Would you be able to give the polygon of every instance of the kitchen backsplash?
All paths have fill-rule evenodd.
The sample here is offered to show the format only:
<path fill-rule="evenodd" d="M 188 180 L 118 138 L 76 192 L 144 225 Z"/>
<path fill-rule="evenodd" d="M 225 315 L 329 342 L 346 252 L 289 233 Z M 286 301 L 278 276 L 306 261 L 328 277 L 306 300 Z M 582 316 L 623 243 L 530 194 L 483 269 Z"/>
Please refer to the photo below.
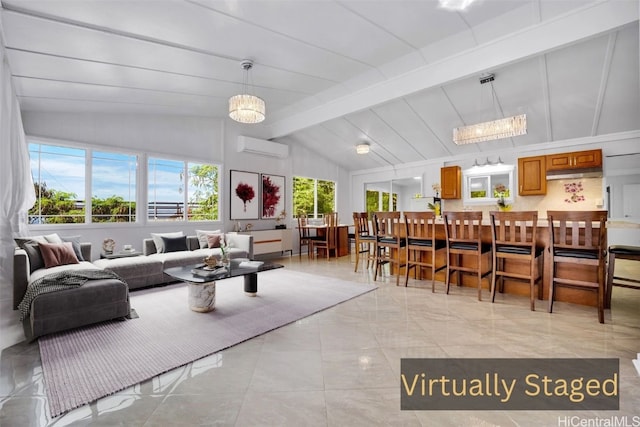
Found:
<path fill-rule="evenodd" d="M 553 180 L 547 181 L 547 194 L 543 196 L 517 196 L 512 206 L 512 210 L 537 210 L 540 218 L 546 218 L 546 210 L 597 210 L 604 209 L 603 202 L 603 178 L 583 178 L 581 179 Z M 462 200 L 444 200 L 444 210 L 456 211 L 463 210 L 482 210 L 486 219 L 490 211 L 497 210 L 497 205 L 472 205 L 464 206 Z"/>

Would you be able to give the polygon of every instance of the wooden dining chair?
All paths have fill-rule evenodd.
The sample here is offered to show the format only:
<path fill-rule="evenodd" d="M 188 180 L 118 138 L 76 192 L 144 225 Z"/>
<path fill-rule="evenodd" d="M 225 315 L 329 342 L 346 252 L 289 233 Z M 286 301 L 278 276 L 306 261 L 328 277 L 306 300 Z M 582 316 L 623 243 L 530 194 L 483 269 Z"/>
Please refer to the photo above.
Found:
<path fill-rule="evenodd" d="M 542 281 L 543 271 L 543 257 L 544 247 L 536 244 L 536 239 L 538 215 L 536 211 L 521 211 L 503 212 L 491 211 L 490 216 L 492 236 L 493 271 L 491 285 L 491 300 L 495 302 L 496 287 L 502 293 L 504 289 L 504 277 L 528 282 L 530 289 L 530 310 L 535 312 L 535 287 L 538 282 L 538 298 L 542 301 L 543 293 Z M 505 267 L 505 261 L 516 261 L 526 263 L 526 272 L 518 272 L 513 270 L 507 271 Z"/>
<path fill-rule="evenodd" d="M 302 251 L 302 247 L 307 245 L 308 256 L 311 256 L 311 242 L 318 239 L 319 237 L 310 233 L 310 229 L 308 226 L 308 219 L 306 215 L 300 214 L 297 219 L 298 221 L 299 243 L 299 255 L 301 258 Z"/>
<path fill-rule="evenodd" d="M 374 278 L 375 282 L 379 273 L 382 274 L 382 266 L 389 263 L 396 275 L 396 285 L 398 287 L 401 270 L 406 264 L 406 238 L 401 235 L 401 228 L 400 219 L 401 215 L 398 210 L 393 212 L 374 212 L 373 217 L 373 223 L 375 239 L 374 244 L 375 269 Z"/>
<path fill-rule="evenodd" d="M 414 269 L 414 278 L 421 277 L 422 270 L 426 268 L 431 270 L 431 278 L 432 292 L 435 292 L 435 273 L 446 268 L 446 262 L 439 266 L 436 265 L 436 252 L 446 248 L 446 241 L 440 239 L 436 239 L 435 225 L 436 215 L 432 212 L 404 212 L 405 234 L 407 241 L 407 256 L 405 276 L 405 287 L 407 287 L 410 269 Z"/>
<path fill-rule="evenodd" d="M 462 273 L 475 275 L 477 278 L 478 300 L 481 301 L 482 279 L 492 273 L 491 260 L 489 255 L 488 269 L 483 272 L 482 267 L 482 258 L 484 254 L 491 254 L 491 243 L 482 243 L 481 229 L 482 211 L 464 211 L 462 212 L 444 212 L 445 229 L 447 254 L 446 291 L 448 295 L 450 288 L 451 274 L 456 273 L 458 287 L 462 285 Z M 463 263 L 463 256 L 474 259 L 474 266 L 469 263 Z"/>
<path fill-rule="evenodd" d="M 590 290 L 597 293 L 598 319 L 600 323 L 604 323 L 606 254 L 607 244 L 606 227 L 607 211 L 547 211 L 550 234 L 550 248 L 552 264 L 552 278 L 549 289 L 549 301 L 548 312 L 552 313 L 555 288 L 559 286 Z M 572 270 L 580 270 L 584 266 L 591 266 L 594 270 L 590 279 L 581 278 Z M 567 272 L 560 276 L 558 267 L 569 263 Z"/>
<path fill-rule="evenodd" d="M 337 217 L 338 219 L 337 213 L 329 213 L 324 215 L 325 226 L 322 230 L 322 233 L 317 236 L 317 238 L 310 240 L 310 249 L 312 256 L 317 255 L 319 249 L 323 249 L 326 255 L 327 260 L 330 260 L 331 252 L 332 250 L 337 258 Z"/>
<path fill-rule="evenodd" d="M 355 268 L 354 272 L 358 272 L 360 257 L 363 256 L 363 261 L 366 260 L 367 264 L 367 270 L 370 266 L 370 264 L 375 264 L 375 259 L 372 251 L 374 247 L 375 236 L 370 232 L 369 223 L 369 216 L 368 212 L 353 212 L 354 227 L 355 231 L 354 235 L 355 243 Z"/>

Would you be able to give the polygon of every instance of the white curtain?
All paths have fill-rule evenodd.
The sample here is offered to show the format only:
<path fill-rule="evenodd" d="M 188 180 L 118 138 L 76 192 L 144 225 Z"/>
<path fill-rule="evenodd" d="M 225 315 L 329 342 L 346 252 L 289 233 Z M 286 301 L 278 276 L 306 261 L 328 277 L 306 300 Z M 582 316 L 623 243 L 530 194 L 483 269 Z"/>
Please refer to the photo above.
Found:
<path fill-rule="evenodd" d="M 28 150 L 18 101 L 11 80 L 11 75 L 4 44 L 0 42 L 0 57 L 2 65 L 0 69 L 0 280 L 4 283 L 12 283 L 13 267 L 14 237 L 27 234 L 27 211 L 35 203 L 35 194 L 30 169 Z"/>

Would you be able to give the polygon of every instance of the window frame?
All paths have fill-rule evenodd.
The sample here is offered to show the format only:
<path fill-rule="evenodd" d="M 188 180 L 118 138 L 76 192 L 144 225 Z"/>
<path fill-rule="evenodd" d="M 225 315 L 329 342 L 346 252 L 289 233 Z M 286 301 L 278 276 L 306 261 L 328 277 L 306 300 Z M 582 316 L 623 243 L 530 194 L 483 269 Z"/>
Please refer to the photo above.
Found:
<path fill-rule="evenodd" d="M 489 205 L 497 203 L 499 197 L 493 197 L 493 190 L 496 184 L 503 184 L 507 187 L 508 193 L 504 198 L 506 203 L 511 204 L 514 202 L 516 184 L 515 181 L 515 165 L 489 165 L 485 166 L 475 166 L 469 169 L 463 171 L 463 203 L 466 205 Z M 487 178 L 487 190 L 490 194 L 490 197 L 471 197 L 471 180 L 480 178 Z M 494 177 L 508 175 L 508 183 L 498 182 Z"/>
<path fill-rule="evenodd" d="M 175 227 L 176 223 L 186 225 L 212 225 L 221 223 L 224 210 L 223 182 L 224 178 L 224 163 L 213 160 L 205 161 L 201 158 L 194 158 L 189 156 L 181 157 L 164 153 L 153 152 L 79 142 L 70 140 L 30 135 L 26 135 L 26 144 L 35 143 L 84 150 L 85 155 L 85 218 L 85 223 L 69 223 L 27 224 L 28 228 L 44 231 L 54 229 L 86 229 L 136 227 L 151 225 L 155 227 L 171 226 Z M 148 199 L 147 165 L 149 157 L 153 157 L 181 161 L 186 163 L 207 164 L 218 167 L 218 220 L 209 220 L 151 221 L 147 219 L 148 213 L 147 207 Z M 137 156 L 136 187 L 136 222 L 91 222 L 91 197 L 86 195 L 91 195 L 92 181 L 92 168 L 91 161 L 93 151 L 116 153 Z"/>
<path fill-rule="evenodd" d="M 293 218 L 298 218 L 298 212 L 295 205 L 296 203 L 296 179 L 305 179 L 313 181 L 313 194 L 314 198 L 313 207 L 313 213 L 305 212 L 305 215 L 309 218 L 323 218 L 325 212 L 318 212 L 318 182 L 321 181 L 333 183 L 333 200 L 332 205 L 333 211 L 336 211 L 337 199 L 337 182 L 333 180 L 327 179 L 307 177 L 305 176 L 294 175 L 291 179 L 292 197 L 292 202 Z"/>

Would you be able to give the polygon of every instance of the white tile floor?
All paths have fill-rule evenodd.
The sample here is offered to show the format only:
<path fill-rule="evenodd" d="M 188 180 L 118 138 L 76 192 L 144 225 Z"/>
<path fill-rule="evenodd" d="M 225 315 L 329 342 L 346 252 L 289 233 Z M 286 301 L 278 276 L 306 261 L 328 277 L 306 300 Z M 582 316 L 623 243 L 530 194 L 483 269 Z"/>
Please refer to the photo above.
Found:
<path fill-rule="evenodd" d="M 51 420 L 48 414 L 37 344 L 21 343 L 3 350 L 0 362 L 0 426 L 88 425 L 95 426 L 203 426 L 213 425 L 338 426 L 410 425 L 423 426 L 539 426 L 582 425 L 562 423 L 565 418 L 575 416 L 570 422 L 627 416 L 627 422 L 640 421 L 640 377 L 631 362 L 640 351 L 640 291 L 621 288 L 614 288 L 612 311 L 607 311 L 604 325 L 598 323 L 596 309 L 558 302 L 552 315 L 546 312 L 546 303 L 539 303 L 537 312 L 530 312 L 527 297 L 497 295 L 495 303 L 477 301 L 475 289 L 454 287 L 450 295 L 444 295 L 442 283 L 433 295 L 429 283 L 411 280 L 408 288 L 396 287 L 394 278 L 384 277 L 377 290 L 183 367 Z M 400 411 L 400 359 L 405 357 L 431 358 L 448 357 L 611 357 L 620 359 L 621 383 L 620 411 L 586 412 L 504 411 Z M 354 273 L 352 260 L 347 257 L 336 260 L 311 260 L 295 256 L 281 259 L 287 268 L 359 282 L 372 282 L 372 274 L 366 271 Z M 620 268 L 639 278 L 639 267 L 620 262 Z"/>

